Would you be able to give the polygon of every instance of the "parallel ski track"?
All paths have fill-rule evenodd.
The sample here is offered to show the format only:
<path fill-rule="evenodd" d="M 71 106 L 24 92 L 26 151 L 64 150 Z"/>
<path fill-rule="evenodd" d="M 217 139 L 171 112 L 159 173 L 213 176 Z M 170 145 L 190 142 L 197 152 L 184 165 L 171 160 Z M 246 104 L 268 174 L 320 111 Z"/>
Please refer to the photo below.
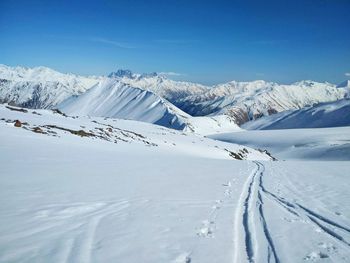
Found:
<path fill-rule="evenodd" d="M 263 240 L 265 240 L 264 244 L 266 244 L 267 250 L 267 257 L 265 262 L 271 262 L 280 263 L 280 261 L 268 225 L 268 223 L 265 217 L 264 210 L 263 191 L 261 188 L 261 183 L 265 168 L 262 163 L 254 161 L 256 169 L 250 179 L 246 192 L 246 196 L 243 203 L 241 206 L 243 207 L 242 220 L 244 235 L 245 251 L 248 262 L 252 263 L 256 262 L 258 256 L 257 251 L 260 246 L 260 250 L 263 246 L 256 241 L 259 240 L 257 236 L 261 233 L 263 233 Z M 239 262 L 236 255 L 234 262 Z M 258 218 L 258 221 L 254 221 L 254 218 Z"/>

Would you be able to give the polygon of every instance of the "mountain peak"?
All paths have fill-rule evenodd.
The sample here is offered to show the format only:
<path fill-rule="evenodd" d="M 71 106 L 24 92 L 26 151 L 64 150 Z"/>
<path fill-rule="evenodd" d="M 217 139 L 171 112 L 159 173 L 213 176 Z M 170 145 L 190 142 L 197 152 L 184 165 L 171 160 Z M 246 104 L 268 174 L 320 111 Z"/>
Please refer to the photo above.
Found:
<path fill-rule="evenodd" d="M 108 77 L 112 78 L 121 77 L 126 77 L 131 79 L 134 78 L 134 75 L 131 70 L 127 69 L 119 69 L 115 72 L 113 72 L 108 75 Z"/>
<path fill-rule="evenodd" d="M 314 86 L 316 82 L 311 80 L 304 80 L 300 81 L 293 83 L 294 85 L 299 86 L 303 86 L 310 87 Z"/>
<path fill-rule="evenodd" d="M 150 73 L 144 73 L 140 76 L 142 77 L 145 78 L 150 78 L 159 76 L 160 75 L 156 72 L 152 72 Z"/>

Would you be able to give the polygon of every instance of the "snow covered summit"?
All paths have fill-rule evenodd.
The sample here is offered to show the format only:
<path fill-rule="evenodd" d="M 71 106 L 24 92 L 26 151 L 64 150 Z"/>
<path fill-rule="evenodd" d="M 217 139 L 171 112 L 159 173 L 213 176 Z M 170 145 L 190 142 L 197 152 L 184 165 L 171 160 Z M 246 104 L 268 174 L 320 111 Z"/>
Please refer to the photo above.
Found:
<path fill-rule="evenodd" d="M 115 72 L 110 73 L 108 77 L 117 79 L 119 81 L 130 85 L 136 87 L 151 91 L 160 96 L 168 100 L 173 103 L 180 99 L 184 98 L 191 95 L 200 94 L 208 90 L 208 87 L 203 85 L 189 82 L 178 81 L 172 80 L 168 78 L 164 75 L 156 72 L 139 74 L 133 73 L 129 70 L 120 69 Z"/>
<path fill-rule="evenodd" d="M 101 82 L 80 96 L 78 97 L 72 97 L 60 104 L 59 108 L 66 113 L 71 115 L 105 117 L 109 117 L 135 120 L 152 123 L 175 129 L 184 129 L 186 120 L 190 116 L 183 112 L 165 100 L 153 93 L 149 91 L 134 87 L 114 79 L 107 79 Z"/>
<path fill-rule="evenodd" d="M 122 69 L 120 69 L 115 72 L 111 72 L 108 76 L 108 77 L 113 78 L 121 77 L 134 78 L 135 76 L 132 72 L 131 70 L 125 69 L 126 70 Z"/>
<path fill-rule="evenodd" d="M 81 94 L 100 81 L 103 77 L 85 77 L 72 74 L 64 74 L 45 67 L 26 68 L 24 67 L 11 67 L 3 65 L 0 65 L 0 102 L 6 102 L 25 107 L 32 108 L 52 108 L 64 100 L 73 95 Z"/>

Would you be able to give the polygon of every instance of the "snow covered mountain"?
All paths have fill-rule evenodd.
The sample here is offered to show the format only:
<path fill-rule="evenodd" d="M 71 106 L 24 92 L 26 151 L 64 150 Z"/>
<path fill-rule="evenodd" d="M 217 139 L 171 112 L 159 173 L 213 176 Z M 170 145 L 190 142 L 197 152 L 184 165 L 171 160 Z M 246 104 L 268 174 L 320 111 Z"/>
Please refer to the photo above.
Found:
<path fill-rule="evenodd" d="M 61 102 L 71 96 L 81 94 L 100 81 L 103 77 L 84 77 L 71 74 L 64 74 L 45 67 L 26 68 L 22 67 L 11 67 L 3 65 L 0 65 L 0 102 L 7 102 L 12 104 L 30 108 L 50 108 L 54 107 Z"/>
<path fill-rule="evenodd" d="M 229 132 L 241 130 L 229 116 L 197 117 L 193 117 L 182 111 L 165 99 L 150 91 L 131 86 L 113 78 L 109 78 L 101 82 L 80 96 L 72 96 L 60 104 L 58 108 L 69 115 L 103 117 L 107 117 L 134 120 L 151 123 L 178 130 L 184 130 L 204 134 L 209 134 L 221 132 Z"/>
<path fill-rule="evenodd" d="M 112 78 L 101 82 L 80 96 L 76 97 L 71 97 L 58 106 L 64 112 L 70 115 L 105 117 L 109 117 L 135 120 L 152 123 L 180 130 L 185 128 L 186 120 L 190 116 L 177 108 L 170 103 L 150 91 L 138 88 L 136 88 Z"/>
<path fill-rule="evenodd" d="M 169 79 L 165 76 L 160 73 L 152 72 L 154 73 L 135 74 L 128 70 L 119 70 L 108 75 L 110 76 L 108 77 L 117 79 L 122 82 L 130 85 L 136 87 L 151 91 L 156 94 L 164 98 L 173 103 L 180 99 L 184 98 L 191 95 L 197 95 L 202 93 L 208 91 L 209 87 L 199 84 L 188 82 L 176 81 Z"/>
<path fill-rule="evenodd" d="M 11 67 L 0 64 L 0 102 L 6 102 L 21 106 L 32 108 L 52 108 L 64 100 L 73 95 L 78 95 L 83 93 L 90 88 L 107 77 L 85 77 L 72 74 L 64 74 L 46 67 L 24 68 L 26 67 Z M 209 88 L 200 84 L 170 80 L 161 74 L 155 73 L 135 74 L 128 70 L 121 70 L 110 73 L 108 77 L 134 87 L 150 91 L 172 102 L 190 95 L 198 94 L 202 93 Z"/>
<path fill-rule="evenodd" d="M 346 96 L 347 91 L 342 88 L 338 88 L 334 85 L 329 83 L 320 83 L 312 81 L 303 81 L 288 85 L 280 85 L 276 83 L 259 80 L 251 82 L 239 82 L 233 81 L 228 83 L 215 86 L 202 94 L 190 96 L 175 102 L 175 105 L 190 114 L 196 116 L 224 114 L 234 117 L 237 123 L 241 124 L 253 119 L 292 109 L 298 109 L 318 103 L 339 100 Z"/>
<path fill-rule="evenodd" d="M 318 104 L 314 106 L 303 108 L 303 109 L 287 111 L 272 115 L 248 122 L 242 125 L 243 129 L 253 130 L 257 129 L 261 130 L 280 129 L 310 128 L 338 127 L 345 126 L 350 126 L 350 99 L 344 99 L 338 101 Z"/>
<path fill-rule="evenodd" d="M 83 114 L 99 116 L 110 116 L 145 121 L 179 129 L 199 130 L 208 132 L 214 129 L 215 133 L 227 126 L 231 132 L 234 123 L 241 125 L 247 121 L 287 110 L 297 109 L 323 102 L 335 101 L 349 96 L 349 81 L 337 86 L 329 83 L 321 83 L 310 81 L 303 81 L 288 85 L 280 85 L 276 83 L 263 81 L 241 82 L 234 81 L 210 87 L 199 84 L 170 80 L 160 73 L 136 74 L 128 70 L 120 70 L 113 72 L 107 77 L 86 77 L 69 74 L 64 74 L 45 67 L 28 68 L 0 65 L 0 102 L 5 102 L 29 108 L 53 108 L 69 98 L 70 105 L 67 109 L 73 114 Z M 93 87 L 95 90 L 77 100 L 76 95 L 82 94 Z M 196 116 L 210 116 L 200 119 L 190 119 L 189 115 Z M 107 88 L 111 83 L 115 83 L 114 88 Z M 72 106 L 76 101 L 81 106 Z M 97 94 L 99 89 L 98 98 L 91 98 Z M 88 105 L 83 106 L 84 101 L 88 101 Z M 118 94 L 123 90 L 129 91 Z M 203 126 L 206 121 L 210 123 Z"/>
<path fill-rule="evenodd" d="M 116 117 L 153 123 L 176 129 L 181 129 L 208 134 L 226 131 L 240 130 L 230 117 L 226 116 L 205 117 L 192 121 L 191 117 L 163 98 L 181 98 L 185 96 L 199 93 L 208 88 L 198 84 L 172 81 L 157 73 L 145 74 L 135 74 L 128 70 L 119 70 L 106 77 L 84 77 L 71 74 L 64 74 L 45 67 L 28 68 L 20 67 L 10 67 L 0 64 L 0 102 L 5 102 L 15 105 L 30 108 L 53 108 L 67 106 L 66 110 L 70 113 L 95 116 Z M 81 97 L 77 97 L 92 88 L 94 90 Z"/>

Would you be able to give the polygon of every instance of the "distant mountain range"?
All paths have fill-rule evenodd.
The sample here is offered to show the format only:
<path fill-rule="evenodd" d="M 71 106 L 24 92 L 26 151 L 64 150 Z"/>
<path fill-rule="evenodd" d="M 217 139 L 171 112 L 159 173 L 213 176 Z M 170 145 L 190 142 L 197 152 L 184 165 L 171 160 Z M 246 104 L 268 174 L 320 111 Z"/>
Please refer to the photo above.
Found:
<path fill-rule="evenodd" d="M 156 73 L 144 74 L 136 74 L 128 70 L 120 70 L 111 73 L 107 76 L 97 76 L 86 77 L 69 74 L 64 74 L 45 67 L 28 68 L 0 65 L 0 101 L 19 106 L 31 108 L 54 108 L 58 107 L 69 114 L 123 118 L 153 123 L 172 128 L 181 130 L 185 129 L 206 131 L 210 127 L 210 131 L 223 129 L 227 131 L 239 129 L 237 125 L 241 125 L 246 122 L 276 113 L 310 107 L 319 103 L 337 101 L 349 96 L 350 85 L 348 81 L 337 86 L 329 83 L 321 83 L 313 81 L 303 81 L 288 85 L 281 85 L 276 83 L 259 80 L 250 82 L 239 82 L 235 81 L 210 87 L 195 83 L 171 80 L 161 74 Z M 191 116 L 203 116 L 195 119 Z"/>
<path fill-rule="evenodd" d="M 239 82 L 233 81 L 228 83 L 217 85 L 203 93 L 186 97 L 175 102 L 176 105 L 193 116 L 204 115 L 209 115 L 226 114 L 233 117 L 239 125 L 251 120 L 258 118 L 287 110 L 297 109 L 323 102 L 335 101 L 344 98 L 347 93 L 347 87 L 338 88 L 334 85 L 329 83 L 320 83 L 313 81 L 303 81 L 288 85 L 281 85 L 276 83 L 259 80 L 250 82 Z"/>

